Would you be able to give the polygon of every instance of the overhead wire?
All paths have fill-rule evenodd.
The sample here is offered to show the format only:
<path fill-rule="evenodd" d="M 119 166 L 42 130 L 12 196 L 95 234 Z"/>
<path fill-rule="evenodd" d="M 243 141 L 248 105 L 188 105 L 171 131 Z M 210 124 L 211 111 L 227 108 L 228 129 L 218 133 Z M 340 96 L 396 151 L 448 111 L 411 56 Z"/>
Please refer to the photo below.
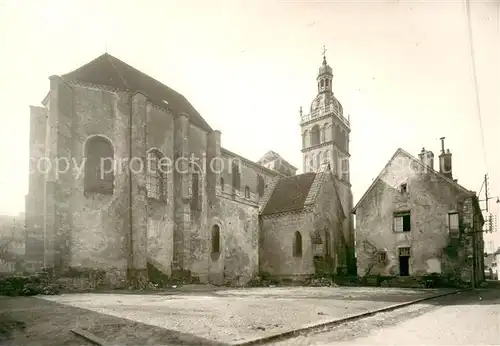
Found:
<path fill-rule="evenodd" d="M 465 0 L 466 14 L 468 34 L 468 39 L 470 51 L 471 64 L 473 80 L 475 93 L 476 105 L 476 113 L 478 117 L 479 122 L 482 145 L 483 157 L 486 170 L 488 173 L 488 166 L 486 150 L 485 139 L 481 111 L 478 84 L 476 66 L 475 56 L 474 43 L 472 31 L 471 17 L 470 2 L 469 0 Z"/>

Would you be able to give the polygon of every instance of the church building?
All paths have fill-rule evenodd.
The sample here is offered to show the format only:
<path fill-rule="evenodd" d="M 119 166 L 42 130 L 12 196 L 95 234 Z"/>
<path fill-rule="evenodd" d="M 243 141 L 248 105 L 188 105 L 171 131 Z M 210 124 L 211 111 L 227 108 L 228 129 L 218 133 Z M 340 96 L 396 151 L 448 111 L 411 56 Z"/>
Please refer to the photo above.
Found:
<path fill-rule="evenodd" d="M 256 163 L 221 147 L 221 132 L 212 128 L 185 97 L 174 90 L 107 53 L 73 71 L 50 79 L 50 90 L 40 106 L 30 106 L 30 164 L 29 191 L 26 197 L 26 267 L 33 271 L 51 267 L 62 278 L 70 269 L 106 271 L 105 285 L 119 287 L 127 284 L 144 287 L 152 270 L 170 277 L 188 277 L 215 284 L 233 283 L 244 284 L 262 272 L 278 277 L 302 278 L 310 276 L 325 268 L 330 271 L 344 270 L 353 264 L 352 198 L 348 169 L 349 156 L 348 149 L 349 122 L 343 117 L 342 107 L 333 95 L 331 87 L 332 71 L 324 59 L 318 75 L 318 94 L 311 106 L 311 114 L 300 114 L 303 142 L 303 174 L 296 175 L 297 169 L 272 150 Z"/>

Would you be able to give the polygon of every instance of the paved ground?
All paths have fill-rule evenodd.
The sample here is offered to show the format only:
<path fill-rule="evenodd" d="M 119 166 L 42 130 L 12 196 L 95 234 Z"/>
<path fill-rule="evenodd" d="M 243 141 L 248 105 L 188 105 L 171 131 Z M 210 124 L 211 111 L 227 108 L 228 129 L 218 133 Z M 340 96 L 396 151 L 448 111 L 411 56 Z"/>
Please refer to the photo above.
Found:
<path fill-rule="evenodd" d="M 144 324 L 121 318 L 84 309 L 77 308 L 32 297 L 6 297 L 0 296 L 0 345 L 5 346 L 90 346 L 94 345 L 83 338 L 72 333 L 70 329 L 77 328 L 88 331 L 102 339 L 112 340 L 114 345 L 126 346 L 147 345 L 157 346 L 162 345 L 190 345 L 194 346 L 203 345 L 215 346 L 220 344 L 193 335 Z"/>
<path fill-rule="evenodd" d="M 452 295 L 427 301 L 389 312 L 380 314 L 360 320 L 325 329 L 321 332 L 312 333 L 279 342 L 273 343 L 274 346 L 297 345 L 500 345 L 500 289 L 490 289 L 474 291 L 463 292 L 458 295 Z"/>
<path fill-rule="evenodd" d="M 64 304 L 171 330 L 192 335 L 209 340 L 226 343 L 237 343 L 275 334 L 364 312 L 441 293 L 449 292 L 453 290 L 422 290 L 383 288 L 352 288 L 348 287 L 326 288 L 296 287 L 298 288 L 262 288 L 227 290 L 169 295 L 92 294 L 72 294 L 42 297 L 42 299 Z"/>

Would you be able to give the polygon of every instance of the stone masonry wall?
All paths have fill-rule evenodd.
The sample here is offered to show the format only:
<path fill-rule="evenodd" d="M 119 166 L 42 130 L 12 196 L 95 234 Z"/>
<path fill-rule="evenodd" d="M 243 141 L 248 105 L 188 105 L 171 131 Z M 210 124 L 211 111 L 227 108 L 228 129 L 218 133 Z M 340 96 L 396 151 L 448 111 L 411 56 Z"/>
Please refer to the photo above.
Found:
<path fill-rule="evenodd" d="M 291 213 L 271 215 L 262 217 L 262 227 L 260 241 L 260 262 L 259 269 L 261 273 L 267 273 L 273 276 L 282 276 L 289 277 L 314 274 L 314 268 L 311 241 L 310 233 L 314 226 L 315 218 L 313 212 L 301 212 L 297 213 Z M 296 231 L 300 231 L 302 236 L 303 243 L 301 257 L 295 257 L 293 253 L 293 248 L 294 236 Z"/>
<path fill-rule="evenodd" d="M 73 192 L 71 196 L 72 214 L 73 221 L 71 251 L 71 266 L 105 270 L 116 278 L 110 279 L 116 281 L 125 279 L 129 260 L 130 225 L 129 175 L 128 162 L 122 161 L 115 174 L 114 189 L 113 195 L 91 194 L 84 194 L 84 178 L 83 165 L 80 174 L 75 175 L 73 182 Z M 109 139 L 113 145 L 115 160 L 128 158 L 130 154 L 129 140 L 130 136 L 129 124 L 131 111 L 130 96 L 126 93 L 119 93 L 83 87 L 73 86 L 74 94 L 74 127 L 75 139 L 73 147 L 73 157 L 78 164 L 83 164 L 85 156 L 85 142 L 91 136 L 100 135 Z"/>
<path fill-rule="evenodd" d="M 35 271 L 40 269 L 43 265 L 44 247 L 44 238 L 43 234 L 44 226 L 44 192 L 45 178 L 43 172 L 42 160 L 45 155 L 45 145 L 47 125 L 48 112 L 47 108 L 41 107 L 30 106 L 30 123 L 29 176 L 29 190 L 26 199 L 26 259 L 27 269 Z"/>
<path fill-rule="evenodd" d="M 170 166 L 166 174 L 166 201 L 160 201 L 153 199 L 148 199 L 147 212 L 148 210 L 148 220 L 147 235 L 148 239 L 147 248 L 147 260 L 166 275 L 171 275 L 171 269 L 173 258 L 174 208 L 174 173 Z M 159 151 L 165 158 L 172 160 L 174 156 L 174 123 L 172 114 L 149 103 L 148 102 L 147 113 L 147 149 Z"/>

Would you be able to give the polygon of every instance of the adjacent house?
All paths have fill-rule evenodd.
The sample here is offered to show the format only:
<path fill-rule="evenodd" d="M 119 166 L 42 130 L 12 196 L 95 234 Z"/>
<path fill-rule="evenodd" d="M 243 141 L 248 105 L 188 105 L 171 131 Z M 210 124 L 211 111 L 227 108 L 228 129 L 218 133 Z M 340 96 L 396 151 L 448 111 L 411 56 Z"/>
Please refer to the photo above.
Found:
<path fill-rule="evenodd" d="M 435 273 L 457 277 L 468 282 L 475 271 L 477 281 L 484 279 L 484 245 L 481 231 L 484 221 L 475 192 L 469 190 L 459 184 L 452 174 L 452 153 L 448 150 L 444 150 L 444 137 L 439 158 L 439 171 L 434 170 L 434 153 L 423 149 L 418 158 L 399 148 L 354 208 L 353 212 L 356 216 L 356 251 L 358 275 L 376 274 L 402 276 L 418 276 Z"/>

